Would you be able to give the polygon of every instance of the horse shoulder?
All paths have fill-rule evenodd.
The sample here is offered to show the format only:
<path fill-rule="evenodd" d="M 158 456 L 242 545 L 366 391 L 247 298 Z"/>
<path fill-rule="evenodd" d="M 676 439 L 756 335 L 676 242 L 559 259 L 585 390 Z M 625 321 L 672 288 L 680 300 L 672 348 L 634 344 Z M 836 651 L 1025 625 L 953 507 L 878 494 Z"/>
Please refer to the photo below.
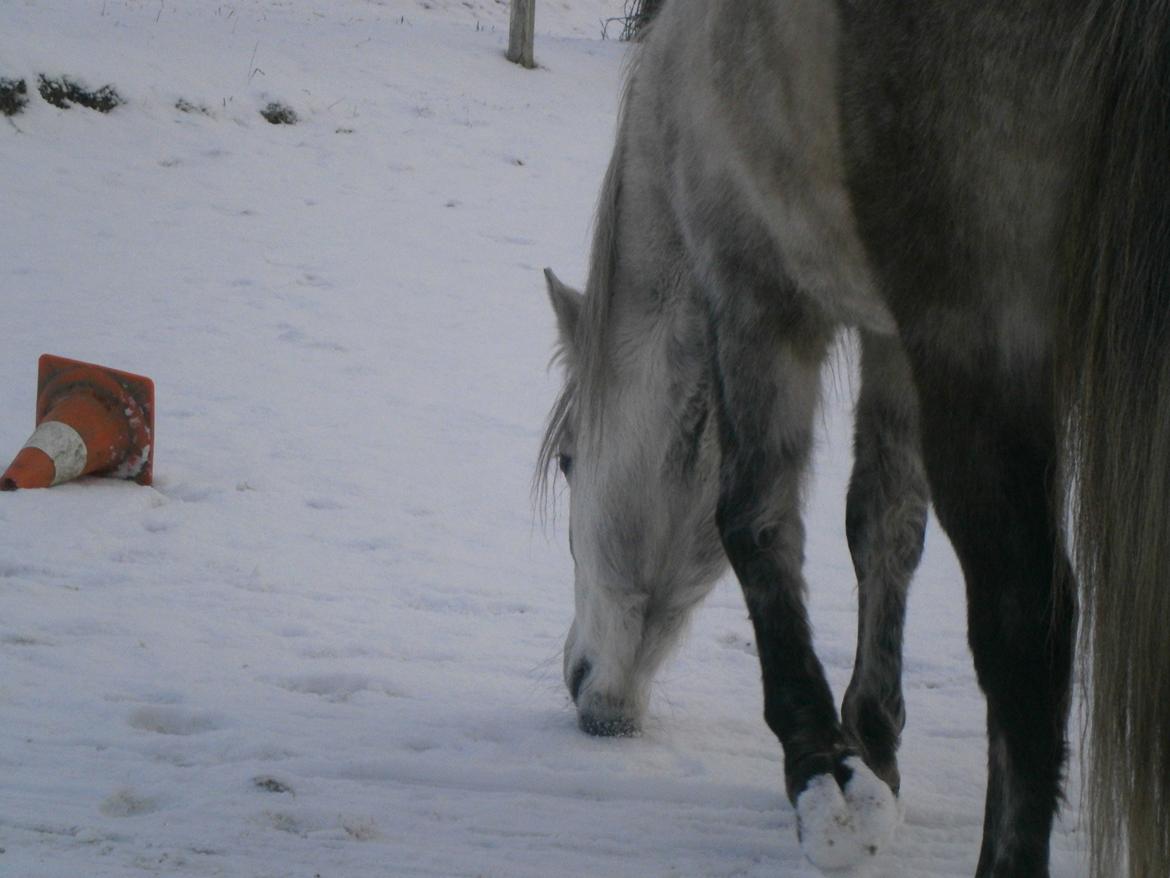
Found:
<path fill-rule="evenodd" d="M 760 273 L 776 274 L 776 290 L 797 291 L 833 321 L 888 334 L 894 322 L 878 294 L 852 210 L 846 179 L 837 100 L 837 50 L 839 26 L 833 4 L 809 0 L 779 3 L 750 0 L 728 5 L 678 0 L 673 16 L 664 16 L 659 31 L 652 33 L 638 68 L 628 108 L 634 128 L 650 128 L 661 152 L 675 215 L 700 273 L 730 256 Z"/>

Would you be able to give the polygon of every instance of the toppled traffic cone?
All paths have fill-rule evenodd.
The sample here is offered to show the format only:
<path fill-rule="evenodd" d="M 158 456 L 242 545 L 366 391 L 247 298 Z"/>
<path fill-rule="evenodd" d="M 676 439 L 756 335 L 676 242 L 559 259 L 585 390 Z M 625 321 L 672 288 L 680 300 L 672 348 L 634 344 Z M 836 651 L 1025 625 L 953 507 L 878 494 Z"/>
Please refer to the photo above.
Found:
<path fill-rule="evenodd" d="M 151 379 L 100 366 L 45 354 L 39 359 L 39 370 L 36 430 L 0 479 L 0 490 L 47 487 L 88 474 L 106 475 L 117 478 L 132 479 L 145 486 L 152 481 L 154 389 Z"/>

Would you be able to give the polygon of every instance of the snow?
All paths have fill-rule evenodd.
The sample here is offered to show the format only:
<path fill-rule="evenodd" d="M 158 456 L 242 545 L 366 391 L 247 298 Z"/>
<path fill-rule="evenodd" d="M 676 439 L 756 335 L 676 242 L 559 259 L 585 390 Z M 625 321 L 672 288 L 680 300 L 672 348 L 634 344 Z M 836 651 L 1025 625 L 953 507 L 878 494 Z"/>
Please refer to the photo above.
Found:
<path fill-rule="evenodd" d="M 51 107 L 33 93 L 26 112 L 0 124 L 4 182 L 0 208 L 0 452 L 14 455 L 32 432 L 37 356 L 46 351 L 150 375 L 158 387 L 155 486 L 91 479 L 0 497 L 0 875 L 21 878 L 136 875 L 358 878 L 369 876 L 781 876 L 804 871 L 792 809 L 784 797 L 779 747 L 762 722 L 759 669 L 735 582 L 721 582 L 658 683 L 642 738 L 594 740 L 579 733 L 560 675 L 560 648 L 572 615 L 571 572 L 563 516 L 543 530 L 529 503 L 530 471 L 559 376 L 546 370 L 555 331 L 540 271 L 550 264 L 569 282 L 583 279 L 591 212 L 610 146 L 625 46 L 601 39 L 601 19 L 621 13 L 621 0 L 540 0 L 536 72 L 503 61 L 508 9 L 502 0 L 93 0 L 13 0 L 0 6 L 0 77 L 70 76 L 94 88 L 110 83 L 127 101 L 109 114 Z M 904 823 L 873 873 L 880 876 L 971 876 L 977 858 L 986 767 L 983 710 L 967 651 L 961 578 L 944 537 L 933 525 L 912 598 L 906 650 L 907 725 L 902 752 Z M 855 590 L 841 525 L 849 460 L 849 366 L 837 366 L 809 510 L 808 572 L 818 648 L 837 693 L 843 692 L 853 658 Z M 1074 790 L 1053 841 L 1054 878 L 1084 875 Z M 300 124 L 271 126 L 258 113 L 272 100 L 291 106 Z"/>
<path fill-rule="evenodd" d="M 864 878 L 871 873 L 873 858 L 886 849 L 900 821 L 899 804 L 889 787 L 872 773 L 862 760 L 852 757 L 844 761 L 852 775 L 842 790 L 831 775 L 823 774 L 814 777 L 795 802 L 801 845 L 807 859 L 827 873 L 844 878 Z"/>

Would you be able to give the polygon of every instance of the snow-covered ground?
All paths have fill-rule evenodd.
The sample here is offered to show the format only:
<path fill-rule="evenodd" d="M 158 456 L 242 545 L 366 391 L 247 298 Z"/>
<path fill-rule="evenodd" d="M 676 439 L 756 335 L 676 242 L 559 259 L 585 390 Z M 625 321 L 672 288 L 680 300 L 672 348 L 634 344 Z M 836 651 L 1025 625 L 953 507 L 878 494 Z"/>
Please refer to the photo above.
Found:
<path fill-rule="evenodd" d="M 138 875 L 357 878 L 380 876 L 788 876 L 804 868 L 782 784 L 779 746 L 763 724 L 757 662 L 737 585 L 721 582 L 657 687 L 646 734 L 634 740 L 594 740 L 579 732 L 560 678 L 560 647 L 572 614 L 571 570 L 562 518 L 544 531 L 530 509 L 529 483 L 542 421 L 559 379 L 545 370 L 555 333 L 539 269 L 550 263 L 568 281 L 582 280 L 594 197 L 610 147 L 624 46 L 601 38 L 601 19 L 622 13 L 620 0 L 538 0 L 537 71 L 504 62 L 508 6 L 501 0 L 8 0 L 0 5 L 0 78 L 70 75 L 94 87 L 111 83 L 128 102 L 109 114 L 52 107 L 33 94 L 26 112 L 0 125 L 0 467 L 33 428 L 36 357 L 45 350 L 151 375 L 159 388 L 154 487 L 99 479 L 0 496 L 0 875 L 13 878 Z M 906 822 L 878 871 L 881 876 L 971 876 L 977 856 L 985 772 L 983 710 L 966 645 L 961 579 L 944 537 L 932 528 L 911 604 L 905 663 L 909 716 L 902 752 Z M 849 677 L 855 631 L 853 582 L 841 526 L 849 461 L 848 366 L 840 366 L 825 421 L 810 519 L 809 575 L 818 646 L 838 694 Z M 1055 878 L 1082 876 L 1074 792 L 1053 844 Z M 299 125 L 271 126 L 257 112 L 271 100 L 294 108 Z"/>

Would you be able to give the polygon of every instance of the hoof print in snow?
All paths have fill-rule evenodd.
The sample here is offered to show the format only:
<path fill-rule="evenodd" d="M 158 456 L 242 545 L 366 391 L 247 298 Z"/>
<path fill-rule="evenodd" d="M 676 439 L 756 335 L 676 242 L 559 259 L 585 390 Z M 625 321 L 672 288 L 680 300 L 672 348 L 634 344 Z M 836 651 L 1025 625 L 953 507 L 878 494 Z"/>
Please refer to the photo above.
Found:
<path fill-rule="evenodd" d="M 108 113 L 116 107 L 124 103 L 123 99 L 111 85 L 106 85 L 96 90 L 88 90 L 75 81 L 67 77 L 51 78 L 41 73 L 38 77 L 38 91 L 45 101 L 59 108 L 68 109 L 74 105 L 78 105 L 104 113 Z"/>
<path fill-rule="evenodd" d="M 213 117 L 209 108 L 203 105 L 194 104 L 180 97 L 175 104 L 175 109 L 188 114 L 199 114 L 209 117 Z"/>
<path fill-rule="evenodd" d="M 279 780 L 270 776 L 257 776 L 251 781 L 256 788 L 265 792 L 276 794 L 285 794 L 296 795 L 290 786 Z"/>
<path fill-rule="evenodd" d="M 270 123 L 276 125 L 292 125 L 297 124 L 299 118 L 292 108 L 278 102 L 271 102 L 259 112 Z"/>
<path fill-rule="evenodd" d="M 0 77 L 0 113 L 6 116 L 13 116 L 23 111 L 28 102 L 27 85 L 24 79 L 14 80 Z"/>
<path fill-rule="evenodd" d="M 129 725 L 136 729 L 164 735 L 190 736 L 218 730 L 222 726 L 217 717 L 210 714 L 189 711 L 179 708 L 163 706 L 147 706 L 139 709 L 132 713 L 128 719 Z"/>
<path fill-rule="evenodd" d="M 276 685 L 290 692 L 317 696 L 329 702 L 336 703 L 348 702 L 355 695 L 368 692 L 380 693 L 390 697 L 402 697 L 402 693 L 393 687 L 383 682 L 377 682 L 362 675 L 343 673 L 299 676 L 275 681 Z"/>
<path fill-rule="evenodd" d="M 371 820 L 359 818 L 342 818 L 341 825 L 348 838 L 361 842 L 378 840 L 382 837 L 376 824 Z"/>
<path fill-rule="evenodd" d="M 154 799 L 140 795 L 131 789 L 122 789 L 108 797 L 101 803 L 99 810 L 103 815 L 113 817 L 128 817 L 152 813 L 158 810 L 158 804 Z"/>

